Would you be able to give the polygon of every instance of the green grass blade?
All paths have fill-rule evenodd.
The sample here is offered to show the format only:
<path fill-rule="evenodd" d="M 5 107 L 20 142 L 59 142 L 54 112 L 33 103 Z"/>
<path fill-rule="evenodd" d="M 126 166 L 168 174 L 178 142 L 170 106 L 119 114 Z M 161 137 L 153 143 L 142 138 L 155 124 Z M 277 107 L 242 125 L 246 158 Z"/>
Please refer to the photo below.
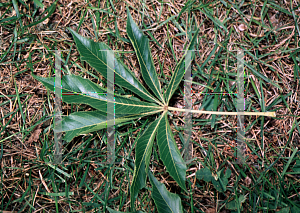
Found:
<path fill-rule="evenodd" d="M 42 13 L 41 16 L 47 12 L 49 13 L 44 17 L 37 21 L 25 26 L 27 28 L 34 26 L 42 22 L 51 16 L 54 12 L 56 8 L 56 6 L 57 0 L 55 2 Z"/>
<path fill-rule="evenodd" d="M 214 24 L 222 29 L 227 33 L 228 33 L 228 30 L 227 29 L 219 19 L 214 17 L 207 9 L 206 7 L 202 8 L 205 10 L 202 10 L 198 8 L 199 10 L 200 11 L 206 15 L 209 19 L 211 19 Z M 225 34 L 221 31 L 221 32 L 223 35 Z"/>
<path fill-rule="evenodd" d="M 23 121 L 23 125 L 27 124 L 26 123 L 26 119 L 22 108 L 22 104 L 20 98 L 19 91 L 18 93 L 18 88 L 16 82 L 16 81 L 14 78 L 15 88 L 16 94 L 20 110 L 21 116 Z"/>
<path fill-rule="evenodd" d="M 124 213 L 119 211 L 114 210 L 109 207 L 107 207 L 108 212 L 111 213 Z M 131 212 L 134 213 L 145 213 L 142 211 L 133 211 L 135 212 Z M 130 212 L 129 211 L 129 213 L 130 213 Z"/>
<path fill-rule="evenodd" d="M 290 156 L 288 161 L 283 170 L 281 174 L 281 177 L 285 177 L 284 176 L 287 170 L 294 158 L 298 150 L 298 147 L 296 147 L 293 152 L 291 156 Z"/>
<path fill-rule="evenodd" d="M 36 5 L 41 8 L 44 8 L 44 5 L 38 0 L 33 0 Z"/>

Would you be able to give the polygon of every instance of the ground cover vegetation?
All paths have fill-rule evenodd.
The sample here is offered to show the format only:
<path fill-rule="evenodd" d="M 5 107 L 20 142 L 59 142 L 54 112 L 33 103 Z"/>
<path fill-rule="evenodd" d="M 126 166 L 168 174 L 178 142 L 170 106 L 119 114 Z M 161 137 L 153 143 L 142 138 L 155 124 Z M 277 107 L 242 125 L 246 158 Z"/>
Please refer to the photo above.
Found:
<path fill-rule="evenodd" d="M 90 1 L 86 2 L 58 1 L 14 1 L 0 3 L 1 52 L 0 101 L 1 118 L 0 123 L 1 195 L 0 210 L 11 212 L 238 212 L 300 212 L 299 180 L 300 170 L 299 145 L 300 141 L 299 84 L 299 30 L 300 8 L 297 1 L 203 1 Z M 54 49 L 62 49 L 62 86 L 64 90 L 87 94 L 63 97 L 62 110 L 64 115 L 63 128 L 67 127 L 68 118 L 78 119 L 81 112 L 105 121 L 105 96 L 92 95 L 89 91 L 104 92 L 106 87 L 105 64 L 97 63 L 93 55 L 84 55 L 89 43 L 98 48 L 117 50 L 114 57 L 120 62 L 113 68 L 130 72 L 135 86 L 125 82 L 126 78 L 115 76 L 116 108 L 116 129 L 116 162 L 114 166 L 106 164 L 107 140 L 106 129 L 98 126 L 87 131 L 82 126 L 80 131 L 64 131 L 63 164 L 53 166 L 53 135 L 54 95 L 53 90 L 55 63 Z M 183 112 L 166 110 L 165 106 L 184 109 L 183 74 L 185 49 L 193 49 L 191 68 L 192 76 L 192 98 L 193 110 L 228 112 L 236 111 L 236 100 L 234 96 L 217 94 L 236 92 L 236 51 L 243 48 L 245 55 L 245 112 L 276 111 L 276 117 L 245 116 L 246 152 L 247 165 L 236 164 L 234 155 L 236 136 L 237 116 L 193 113 L 192 122 L 192 161 L 186 164 L 182 160 L 185 121 Z M 142 116 L 138 113 L 148 113 L 153 115 Z M 101 56 L 105 63 L 105 52 Z"/>

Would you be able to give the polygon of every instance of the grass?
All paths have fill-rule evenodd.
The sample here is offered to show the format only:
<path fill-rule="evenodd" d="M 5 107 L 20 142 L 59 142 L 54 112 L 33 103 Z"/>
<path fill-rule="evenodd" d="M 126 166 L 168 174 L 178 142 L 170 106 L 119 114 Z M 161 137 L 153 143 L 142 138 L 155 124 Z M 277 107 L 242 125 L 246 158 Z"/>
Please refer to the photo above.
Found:
<path fill-rule="evenodd" d="M 150 45 L 158 74 L 164 87 L 168 84 L 176 63 L 181 58 L 188 33 L 192 33 L 196 25 L 200 30 L 195 62 L 192 67 L 193 110 L 236 112 L 234 96 L 208 93 L 236 92 L 236 49 L 243 48 L 245 55 L 245 111 L 258 112 L 276 111 L 276 118 L 245 116 L 245 129 L 247 140 L 247 165 L 235 164 L 234 153 L 237 120 L 236 116 L 220 115 L 194 115 L 191 140 L 194 160 L 188 165 L 187 184 L 190 194 L 183 193 L 165 170 L 157 152 L 158 148 L 154 145 L 150 168 L 169 191 L 180 194 L 185 212 L 300 212 L 300 159 L 299 146 L 300 142 L 299 35 L 300 6 L 296 1 L 265 1 L 239 3 L 232 1 L 189 1 L 185 3 L 178 1 L 138 1 L 58 1 L 56 5 L 49 1 L 37 3 L 14 0 L 6 3 L 0 3 L 0 52 L 0 114 L 0 148 L 1 170 L 0 209 L 4 212 L 108 212 L 107 207 L 124 212 L 129 211 L 129 189 L 133 171 L 135 141 L 152 118 L 142 119 L 116 127 L 116 164 L 112 167 L 106 165 L 106 130 L 77 137 L 64 146 L 63 156 L 64 164 L 53 167 L 53 124 L 54 96 L 30 76 L 31 71 L 40 76 L 53 76 L 55 64 L 54 48 L 62 49 L 62 71 L 65 75 L 70 73 L 80 75 L 105 86 L 106 80 L 85 63 L 80 63 L 79 56 L 67 27 L 77 30 L 81 35 L 105 42 L 114 50 L 121 50 L 117 54 L 139 78 L 138 63 L 125 32 L 126 20 L 125 6 L 129 7 L 134 19 L 151 39 Z M 196 171 L 208 167 L 214 175 L 224 168 L 232 170 L 226 192 L 219 192 L 212 183 L 196 179 Z M 183 147 L 184 133 L 184 123 L 183 112 L 171 112 L 172 119 L 171 126 L 179 148 Z M 148 212 L 157 212 L 151 197 L 151 191 L 143 189 L 138 198 L 138 209 Z M 63 103 L 63 115 L 80 110 L 90 110 L 89 106 Z M 183 107 L 184 90 L 182 86 L 170 103 L 175 107 Z M 116 86 L 117 90 L 126 95 L 132 95 L 130 91 Z M 151 188 L 149 182 L 146 189 Z"/>

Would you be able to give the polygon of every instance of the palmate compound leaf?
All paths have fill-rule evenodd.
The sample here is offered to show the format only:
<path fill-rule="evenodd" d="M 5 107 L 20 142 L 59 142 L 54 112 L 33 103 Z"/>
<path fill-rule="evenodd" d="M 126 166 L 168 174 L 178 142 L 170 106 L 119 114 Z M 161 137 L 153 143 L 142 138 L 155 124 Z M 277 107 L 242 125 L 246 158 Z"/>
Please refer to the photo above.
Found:
<path fill-rule="evenodd" d="M 68 28 L 72 34 L 81 57 L 81 59 L 85 61 L 97 71 L 101 73 L 103 77 L 107 79 L 107 68 L 108 68 L 115 73 L 115 84 L 126 88 L 132 91 L 139 96 L 144 99 L 150 102 L 158 103 L 158 104 L 162 105 L 157 99 L 150 94 L 138 80 L 134 75 L 133 72 L 128 69 L 118 58 L 114 58 L 114 67 L 108 67 L 107 62 L 107 50 L 111 50 L 110 47 L 103 43 L 98 43 L 91 40 L 92 39 L 85 38 L 77 33 L 73 29 Z"/>
<path fill-rule="evenodd" d="M 151 184 L 153 188 L 152 195 L 152 197 L 154 201 L 159 213 L 182 213 L 183 211 L 181 200 L 179 196 L 175 194 L 168 191 L 163 183 L 160 183 L 149 170 L 148 173 Z"/>
<path fill-rule="evenodd" d="M 64 93 L 62 96 L 62 101 L 69 103 L 86 104 L 98 110 L 103 112 L 107 112 L 107 100 L 106 89 L 105 89 L 93 82 L 88 79 L 85 79 L 79 76 L 73 75 L 66 75 L 61 78 L 62 93 Z M 114 100 L 115 108 L 115 114 L 136 114 L 148 112 L 157 110 L 162 109 L 162 106 L 159 106 L 153 103 L 149 103 L 140 101 L 132 100 L 133 99 L 123 97 L 120 95 L 115 94 Z M 48 77 L 46 78 L 37 76 L 32 74 L 33 77 L 41 82 L 44 86 L 54 92 L 54 77 Z"/>
<path fill-rule="evenodd" d="M 186 49 L 185 54 L 184 54 L 179 62 L 176 66 L 172 76 L 165 94 L 165 99 L 167 104 L 168 104 L 172 96 L 177 89 L 177 88 L 183 77 L 185 73 L 185 69 L 191 65 L 191 60 L 185 66 L 185 56 L 186 56 L 188 51 L 192 51 L 191 54 L 193 57 L 194 55 L 194 46 L 196 42 L 199 29 L 197 29 L 191 41 Z M 190 58 L 192 59 L 194 57 Z"/>
<path fill-rule="evenodd" d="M 142 32 L 138 27 L 134 21 L 127 7 L 127 22 L 126 31 L 128 36 L 135 50 L 139 63 L 141 70 L 141 71 L 143 78 L 149 87 L 158 98 L 164 103 L 165 103 L 165 101 L 162 94 L 161 89 L 160 83 L 157 76 L 155 68 L 149 45 L 149 39 Z"/>
<path fill-rule="evenodd" d="M 150 124 L 148 127 L 141 136 L 137 139 L 135 151 L 135 164 L 133 178 L 131 185 L 130 191 L 131 203 L 131 208 L 134 209 L 134 203 L 137 197 L 139 190 L 145 187 L 146 183 L 146 179 L 148 168 L 149 168 L 150 158 L 152 151 L 153 142 L 157 132 L 159 124 L 163 117 L 164 116 L 160 116 L 160 117 Z"/>
<path fill-rule="evenodd" d="M 71 31 L 82 60 L 86 61 L 107 79 L 107 68 L 115 73 L 115 83 L 132 91 L 145 100 L 162 105 L 161 101 L 165 104 L 165 100 L 162 95 L 160 85 L 153 64 L 153 60 L 150 54 L 149 45 L 149 40 L 137 29 L 135 23 L 130 19 L 127 31 L 132 33 L 129 37 L 133 38 L 132 42 L 136 51 L 145 81 L 160 100 L 159 101 L 149 93 L 135 77 L 131 71 L 117 58 L 114 59 L 114 67 L 107 67 L 107 55 L 106 50 L 111 50 L 105 43 L 97 43 L 89 39 L 83 37 L 71 29 L 68 29 Z M 106 99 L 99 97 L 98 103 L 102 103 L 101 108 L 94 104 L 95 95 L 91 95 L 90 91 L 98 90 L 103 92 L 103 89 L 92 84 L 85 84 L 80 87 L 70 84 L 66 84 L 65 89 L 69 89 L 88 94 L 76 100 L 77 97 L 64 97 L 64 101 L 89 104 L 98 109 L 97 111 L 81 112 L 73 113 L 62 119 L 62 132 L 66 132 L 65 140 L 69 141 L 77 135 L 99 130 L 107 127 L 107 123 L 111 123 L 112 119 L 107 121 L 107 114 L 103 108 Z M 185 185 L 186 166 L 181 156 L 174 139 L 165 113 L 161 116 L 161 120 L 153 123 L 150 128 L 158 129 L 157 139 L 159 148 L 160 156 L 166 167 L 168 172 L 185 191 L 187 191 Z M 158 183 L 151 176 L 151 180 L 155 187 L 153 195 L 160 212 L 164 210 L 171 212 L 182 212 L 182 208 L 180 200 L 178 196 L 167 191 L 163 185 Z M 118 96 L 116 102 L 120 103 L 119 112 L 124 114 L 116 114 L 114 119 L 116 125 L 124 122 L 163 111 L 162 106 L 156 111 L 157 105 L 151 104 L 147 104 L 148 107 L 154 108 L 147 112 L 144 112 L 145 105 L 138 101 L 139 109 L 143 109 L 138 113 L 132 109 L 130 110 L 124 108 L 124 100 L 131 103 L 131 108 L 138 102 Z M 137 184 L 133 187 L 134 193 L 144 185 L 145 173 L 149 165 L 150 156 L 148 152 L 153 143 L 153 139 L 154 135 L 152 135 L 147 142 L 145 149 L 141 151 L 146 151 L 143 156 L 139 154 L 139 162 L 135 165 L 140 165 L 140 169 L 144 166 L 145 170 L 136 171 L 135 177 Z M 169 101 L 183 76 L 182 72 L 183 68 L 183 58 L 175 71 L 175 76 L 171 78 L 172 85 L 169 87 L 167 97 Z M 82 78 L 73 76 L 63 77 L 62 83 L 66 83 L 68 78 L 79 82 L 83 82 Z M 45 85 L 52 85 L 48 80 L 44 80 Z M 163 198 L 164 202 L 160 204 L 157 198 Z M 54 82 L 54 79 L 49 80 Z"/>
<path fill-rule="evenodd" d="M 157 136 L 157 140 L 159 151 L 160 157 L 166 167 L 166 168 L 168 172 L 183 190 L 187 191 L 185 184 L 186 176 L 186 166 L 184 160 L 183 160 L 179 151 L 173 135 L 168 121 L 167 114 L 165 111 L 162 116 L 164 117 L 161 121 L 159 125 Z"/>

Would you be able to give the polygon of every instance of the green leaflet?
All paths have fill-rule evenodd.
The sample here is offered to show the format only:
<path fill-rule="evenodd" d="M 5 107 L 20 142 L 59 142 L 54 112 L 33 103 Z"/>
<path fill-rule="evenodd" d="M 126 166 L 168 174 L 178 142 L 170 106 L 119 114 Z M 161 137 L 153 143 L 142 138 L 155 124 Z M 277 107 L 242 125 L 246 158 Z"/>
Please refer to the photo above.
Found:
<path fill-rule="evenodd" d="M 159 213 L 182 213 L 183 211 L 182 205 L 180 197 L 176 194 L 170 192 L 166 189 L 165 185 L 159 182 L 149 170 L 148 173 L 152 187 L 153 187 L 152 196 Z"/>
<path fill-rule="evenodd" d="M 69 115 L 70 116 L 63 117 L 62 122 L 62 132 L 66 132 L 66 134 L 64 140 L 68 141 L 69 142 L 76 136 L 96 131 L 107 128 L 107 123 L 113 123 L 113 119 L 111 120 L 107 120 L 107 113 L 106 113 L 99 111 L 84 111 L 82 112 L 76 112 Z M 157 110 L 159 111 L 154 111 L 145 113 L 141 113 L 137 115 L 115 115 L 114 122 L 115 120 L 115 125 L 131 120 L 137 119 L 148 115 L 155 114 L 161 111 L 162 110 Z"/>
<path fill-rule="evenodd" d="M 179 151 L 170 127 L 167 117 L 167 113 L 165 111 L 163 114 L 164 118 L 160 122 L 158 131 L 157 136 L 157 141 L 161 160 L 162 160 L 168 172 L 174 179 L 179 185 L 180 187 L 186 191 L 185 181 L 186 179 L 186 166 L 184 160 L 183 160 Z"/>
<path fill-rule="evenodd" d="M 151 123 L 148 127 L 144 132 L 142 136 L 137 139 L 135 150 L 135 165 L 132 183 L 131 184 L 130 192 L 131 202 L 131 207 L 134 208 L 134 203 L 137 197 L 139 190 L 145 187 L 146 183 L 146 176 L 148 169 L 149 166 L 153 143 L 159 124 L 163 117 L 161 115 L 160 118 Z"/>
<path fill-rule="evenodd" d="M 165 103 L 165 101 L 162 95 L 160 83 L 158 79 L 154 65 L 152 56 L 150 50 L 149 44 L 149 40 L 142 32 L 138 27 L 135 22 L 134 22 L 128 9 L 127 10 L 127 25 L 126 30 L 130 40 L 135 50 L 139 63 L 141 70 L 141 71 L 143 78 L 149 87 L 158 98 L 164 103 Z"/>
<path fill-rule="evenodd" d="M 103 77 L 107 79 L 107 52 L 102 50 L 111 50 L 110 47 L 103 43 L 97 43 L 89 39 L 85 38 L 74 31 L 72 29 L 68 28 L 71 32 L 75 41 L 76 45 L 81 57 L 81 59 L 87 62 L 99 72 L 103 75 Z M 155 102 L 161 104 L 158 100 L 151 95 L 138 80 L 134 75 L 120 60 L 115 58 L 114 61 L 114 69 L 110 67 L 111 71 L 115 73 L 115 83 L 132 91 L 144 99 L 151 102 Z"/>
<path fill-rule="evenodd" d="M 88 79 L 85 79 L 79 76 L 71 75 L 62 76 L 61 82 L 62 86 L 62 92 L 70 94 L 63 94 L 61 99 L 65 102 L 70 103 L 86 104 L 94 108 L 103 112 L 107 112 L 107 101 L 106 90 Z M 139 101 L 131 100 L 133 99 L 123 97 L 119 95 L 115 94 L 115 98 L 114 102 L 115 106 L 115 114 L 137 114 L 162 109 L 162 107 L 155 104 Z M 54 91 L 54 77 L 43 78 L 32 74 L 33 77 L 43 83 L 44 86 L 53 91 Z"/>
<path fill-rule="evenodd" d="M 197 34 L 198 36 L 199 29 L 198 29 L 192 39 L 185 52 L 185 53 L 179 62 L 176 66 L 170 82 L 165 94 L 165 99 L 167 104 L 168 104 L 172 96 L 178 87 L 178 86 L 182 79 L 185 73 L 185 67 L 191 66 L 188 64 L 185 66 L 184 60 L 185 62 L 185 57 L 187 53 L 188 50 L 193 50 L 194 48 L 195 43 L 197 39 Z M 194 55 L 194 52 L 192 52 L 192 55 Z"/>

